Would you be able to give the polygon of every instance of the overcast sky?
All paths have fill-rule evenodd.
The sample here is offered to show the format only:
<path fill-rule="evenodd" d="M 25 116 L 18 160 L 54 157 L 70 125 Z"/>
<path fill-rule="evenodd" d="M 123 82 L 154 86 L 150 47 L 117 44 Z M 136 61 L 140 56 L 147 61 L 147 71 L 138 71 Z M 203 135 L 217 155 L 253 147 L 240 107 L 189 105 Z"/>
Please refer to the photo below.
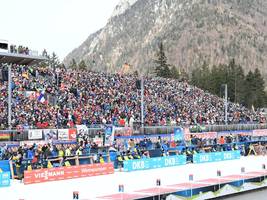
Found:
<path fill-rule="evenodd" d="M 103 27 L 107 22 L 119 0 L 0 0 L 0 19 L 1 23 L 0 30 L 0 39 L 8 40 L 11 43 L 24 45 L 41 52 L 45 47 L 49 53 L 50 52 L 55 51 L 59 56 L 61 60 L 72 50 L 78 46 L 92 33 Z"/>

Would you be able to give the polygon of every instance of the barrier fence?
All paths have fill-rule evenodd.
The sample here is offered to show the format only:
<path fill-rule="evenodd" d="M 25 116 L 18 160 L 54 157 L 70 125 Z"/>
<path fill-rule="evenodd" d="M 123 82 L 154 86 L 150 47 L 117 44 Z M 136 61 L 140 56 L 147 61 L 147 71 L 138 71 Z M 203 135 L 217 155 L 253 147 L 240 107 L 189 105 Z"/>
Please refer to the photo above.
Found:
<path fill-rule="evenodd" d="M 184 155 L 178 155 L 174 156 L 161 157 L 153 158 L 149 158 L 133 160 L 124 161 L 123 164 L 123 170 L 126 172 L 141 170 L 153 169 L 158 168 L 170 167 L 174 166 L 185 165 L 186 163 L 186 156 Z"/>
<path fill-rule="evenodd" d="M 37 139 L 53 139 L 56 135 L 58 140 L 71 140 L 72 134 L 75 133 L 77 138 L 87 135 L 93 137 L 97 135 L 104 135 L 107 126 L 113 126 L 111 125 L 96 125 L 96 127 L 87 127 L 84 125 L 77 125 L 77 128 L 65 128 L 57 129 L 53 128 L 49 129 L 32 129 L 10 130 L 0 130 L 0 141 L 21 141 Z M 182 127 L 180 126 L 146 126 L 142 128 L 139 123 L 135 123 L 133 127 L 114 127 L 114 136 L 121 136 L 142 135 L 165 134 L 169 134 L 173 133 L 175 129 Z M 251 130 L 256 130 L 267 129 L 267 124 L 235 124 L 231 125 L 202 125 L 184 126 L 183 129 L 188 129 L 190 133 L 211 132 L 232 131 Z"/>
<path fill-rule="evenodd" d="M 15 141 L 19 142 L 24 141 L 33 141 L 42 140 L 51 142 L 78 141 L 83 140 L 84 137 L 93 139 L 99 144 L 105 143 L 106 135 L 106 130 L 103 128 L 96 128 L 86 129 L 74 128 L 72 129 L 31 129 L 22 131 L 14 130 L 9 131 L 7 130 L 0 130 L 0 141 Z M 128 127 L 115 127 L 111 134 L 112 137 L 131 137 L 141 135 L 153 136 L 154 135 L 167 135 L 176 134 L 176 130 L 182 129 L 181 134 L 178 138 L 183 139 L 190 139 L 190 135 L 195 135 L 201 138 L 214 138 L 226 134 L 236 134 L 256 136 L 267 136 L 267 128 L 263 129 L 266 126 L 261 126 L 261 129 L 251 129 L 229 130 L 225 130 L 223 127 L 221 131 L 217 131 L 204 129 L 200 132 L 191 132 L 190 128 L 172 127 L 146 127 L 142 130 L 144 134 L 134 132 L 134 130 Z M 240 125 L 239 129 L 240 127 L 245 128 Z M 251 128 L 255 128 L 253 125 Z M 247 124 L 243 126 L 248 126 Z"/>
<path fill-rule="evenodd" d="M 233 151 L 219 152 L 203 153 L 195 154 L 193 156 L 193 163 L 201 163 L 214 162 L 230 160 L 240 159 L 241 155 L 241 153 L 238 149 L 237 151 Z"/>

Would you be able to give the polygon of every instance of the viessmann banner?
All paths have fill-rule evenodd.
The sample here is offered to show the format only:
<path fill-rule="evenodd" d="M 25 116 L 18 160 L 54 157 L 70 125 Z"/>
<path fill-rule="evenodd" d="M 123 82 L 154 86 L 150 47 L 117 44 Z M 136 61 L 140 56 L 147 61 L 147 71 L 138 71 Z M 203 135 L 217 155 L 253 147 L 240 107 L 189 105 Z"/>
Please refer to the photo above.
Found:
<path fill-rule="evenodd" d="M 180 155 L 176 156 L 172 156 L 153 158 L 148 158 L 144 159 L 132 160 L 124 161 L 123 163 L 124 167 L 123 170 L 127 172 L 141 170 L 152 169 L 159 168 L 170 167 L 175 166 L 182 165 L 186 164 L 186 156 L 184 155 Z"/>
<path fill-rule="evenodd" d="M 76 166 L 64 167 L 45 169 L 36 170 L 30 171 L 25 171 L 24 174 L 24 184 L 30 184 L 46 182 L 50 181 L 54 181 L 70 179 L 85 177 L 95 176 L 109 174 L 113 174 L 114 172 L 114 167 L 112 163 L 106 163 L 102 164 L 93 164 Z"/>

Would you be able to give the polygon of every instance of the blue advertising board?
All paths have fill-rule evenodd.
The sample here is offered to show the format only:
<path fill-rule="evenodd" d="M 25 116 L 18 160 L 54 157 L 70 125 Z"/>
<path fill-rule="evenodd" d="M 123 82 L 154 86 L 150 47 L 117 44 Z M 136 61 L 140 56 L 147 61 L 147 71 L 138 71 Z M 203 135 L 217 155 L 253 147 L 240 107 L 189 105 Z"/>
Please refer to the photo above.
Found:
<path fill-rule="evenodd" d="M 10 186 L 10 172 L 1 172 L 0 175 L 0 187 L 5 187 Z"/>
<path fill-rule="evenodd" d="M 1 160 L 0 163 L 0 169 L 4 172 L 10 172 L 10 167 L 9 160 Z"/>
<path fill-rule="evenodd" d="M 236 151 L 231 151 L 219 152 L 205 153 L 201 153 L 193 155 L 193 162 L 196 163 L 202 163 L 211 162 L 224 161 L 229 160 L 240 159 L 240 151 L 238 150 Z"/>
<path fill-rule="evenodd" d="M 149 158 L 133 160 L 124 161 L 123 164 L 124 171 L 128 172 L 133 171 L 142 170 L 159 168 L 170 167 L 174 166 L 185 165 L 186 163 L 186 156 L 184 155 L 178 155 L 174 156 L 161 157 L 153 158 Z"/>
<path fill-rule="evenodd" d="M 174 140 L 176 141 L 180 141 L 184 140 L 184 133 L 182 128 L 175 128 L 174 131 Z"/>
<path fill-rule="evenodd" d="M 114 138 L 114 127 L 110 125 L 108 125 L 105 129 L 105 136 L 104 145 L 107 146 L 111 146 L 113 144 Z"/>

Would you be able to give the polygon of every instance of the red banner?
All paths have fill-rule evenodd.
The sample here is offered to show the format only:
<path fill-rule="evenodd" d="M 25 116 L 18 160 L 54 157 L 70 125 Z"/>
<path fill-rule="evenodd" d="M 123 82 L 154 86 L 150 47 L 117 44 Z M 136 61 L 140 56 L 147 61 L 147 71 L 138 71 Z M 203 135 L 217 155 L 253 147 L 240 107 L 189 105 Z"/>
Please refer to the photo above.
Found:
<path fill-rule="evenodd" d="M 24 184 L 29 184 L 40 183 L 44 182 L 62 180 L 86 177 L 104 175 L 109 174 L 113 174 L 114 172 L 114 167 L 112 163 L 105 163 L 103 164 L 97 164 L 83 165 L 77 166 L 63 167 L 46 169 L 42 169 L 30 171 L 25 171 L 24 174 Z"/>

